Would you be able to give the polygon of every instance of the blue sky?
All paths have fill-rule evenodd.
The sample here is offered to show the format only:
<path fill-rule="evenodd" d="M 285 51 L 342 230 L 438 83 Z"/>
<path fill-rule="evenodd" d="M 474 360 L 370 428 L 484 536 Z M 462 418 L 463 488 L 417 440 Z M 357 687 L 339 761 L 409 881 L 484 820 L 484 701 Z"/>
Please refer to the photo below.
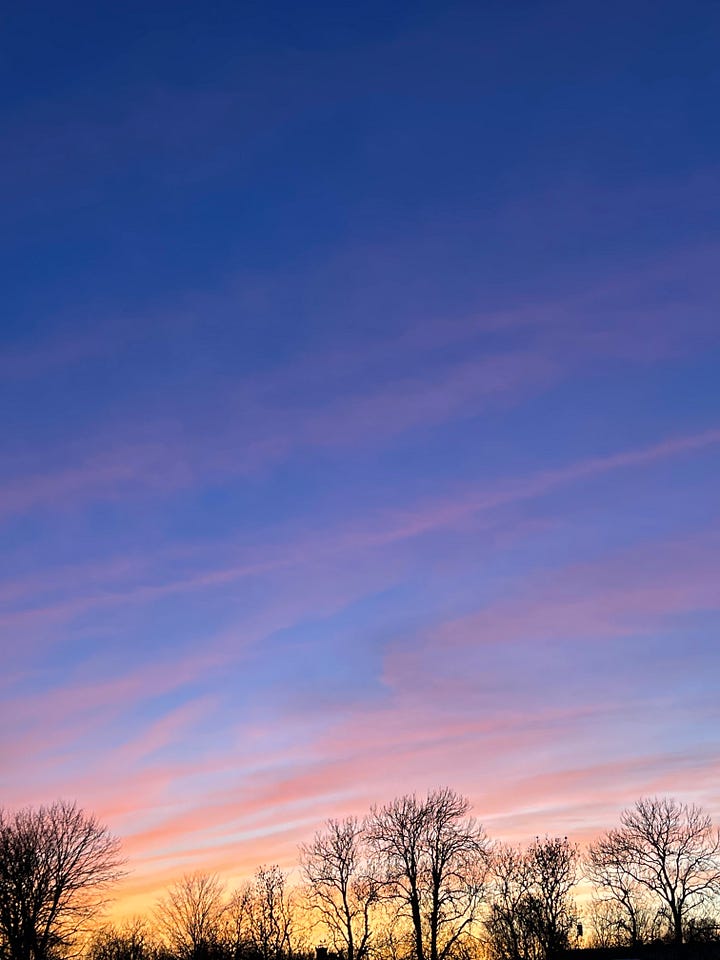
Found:
<path fill-rule="evenodd" d="M 720 398 L 719 258 L 718 7 L 711 3 L 426 3 L 405 4 L 176 3 L 32 5 L 4 12 L 0 81 L 4 147 L 0 160 L 3 281 L 0 498 L 0 626 L 3 650 L 0 796 L 11 806 L 68 796 L 95 810 L 122 836 L 134 870 L 124 893 L 131 906 L 190 865 L 238 877 L 263 862 L 295 863 L 297 846 L 328 816 L 355 812 L 402 791 L 448 783 L 467 793 L 491 834 L 518 838 L 556 830 L 588 838 L 643 792 L 675 793 L 717 814 Z"/>

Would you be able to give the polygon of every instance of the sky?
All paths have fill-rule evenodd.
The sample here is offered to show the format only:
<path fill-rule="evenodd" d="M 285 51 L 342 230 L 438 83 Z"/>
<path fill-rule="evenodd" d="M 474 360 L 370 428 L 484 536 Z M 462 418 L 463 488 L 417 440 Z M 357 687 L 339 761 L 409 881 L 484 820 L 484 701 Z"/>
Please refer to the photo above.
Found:
<path fill-rule="evenodd" d="M 94 812 L 121 840 L 130 871 L 119 902 L 134 911 L 190 869 L 214 871 L 233 882 L 265 863 L 290 867 L 322 821 L 445 783 L 467 795 L 490 837 L 523 840 L 547 832 L 582 842 L 616 823 L 621 809 L 643 795 L 673 795 L 720 815 L 720 133 L 720 6 L 711 2 L 365 2 L 128 2 L 14 4 L 2 10 L 0 195 L 2 286 L 0 373 L 0 803 L 10 808 L 67 798 Z"/>

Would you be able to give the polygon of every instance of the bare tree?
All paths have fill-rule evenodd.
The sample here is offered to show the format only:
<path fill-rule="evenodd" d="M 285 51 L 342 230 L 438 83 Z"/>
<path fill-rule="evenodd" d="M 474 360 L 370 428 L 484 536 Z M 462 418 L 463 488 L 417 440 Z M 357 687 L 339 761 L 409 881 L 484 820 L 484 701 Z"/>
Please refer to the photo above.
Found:
<path fill-rule="evenodd" d="M 59 801 L 50 805 L 23 809 L 13 813 L 0 809 L 0 940 L 13 960 L 43 960 L 60 951 L 68 952 L 87 923 L 104 906 L 107 887 L 122 875 L 119 841 L 91 814 L 87 814 L 74 803 Z"/>
<path fill-rule="evenodd" d="M 633 877 L 628 859 L 629 853 L 624 841 L 615 834 L 608 834 L 589 845 L 585 870 L 594 887 L 593 904 L 593 921 L 597 938 L 603 941 L 603 945 L 614 946 L 626 945 L 634 947 L 646 942 L 652 933 L 653 910 L 648 901 L 648 890 Z"/>
<path fill-rule="evenodd" d="M 498 844 L 493 851 L 491 865 L 491 903 L 485 925 L 488 933 L 491 956 L 499 960 L 534 960 L 539 952 L 533 926 L 534 911 L 531 907 L 532 878 L 527 857 L 522 849 L 504 844 Z"/>
<path fill-rule="evenodd" d="M 293 912 L 286 886 L 286 877 L 278 866 L 258 868 L 253 880 L 236 892 L 229 905 L 236 955 L 247 954 L 263 960 L 287 960 L 292 954 L 293 924 Z"/>
<path fill-rule="evenodd" d="M 591 932 L 586 945 L 592 947 L 607 948 L 628 947 L 632 946 L 626 910 L 618 902 L 604 895 L 593 894 L 589 904 L 589 913 Z M 653 912 L 651 906 L 647 903 L 638 909 L 638 937 L 635 948 L 662 938 L 667 934 L 668 926 L 663 912 Z"/>
<path fill-rule="evenodd" d="M 571 894 L 577 878 L 578 850 L 566 837 L 535 838 L 528 850 L 529 867 L 533 881 L 533 893 L 535 908 L 535 931 L 540 943 L 543 957 L 554 957 L 569 946 L 570 933 L 576 922 L 577 916 Z"/>
<path fill-rule="evenodd" d="M 349 960 L 366 960 L 371 940 L 371 917 L 380 897 L 380 882 L 373 864 L 369 858 L 364 830 L 355 816 L 340 820 L 328 820 L 324 831 L 316 834 L 311 844 L 301 846 L 301 862 L 307 883 L 309 903 L 332 938 L 333 946 Z"/>
<path fill-rule="evenodd" d="M 216 954 L 222 934 L 222 922 L 226 907 L 224 900 L 224 886 L 217 876 L 200 873 L 186 875 L 169 889 L 165 897 L 159 900 L 154 911 L 157 927 L 176 956 L 190 960 L 203 960 Z"/>
<path fill-rule="evenodd" d="M 374 957 L 382 958 L 382 960 L 410 960 L 414 957 L 415 949 L 415 939 L 412 925 L 402 902 L 391 899 L 387 899 L 382 902 L 379 913 L 374 923 L 372 952 Z"/>
<path fill-rule="evenodd" d="M 690 916 L 720 890 L 720 831 L 714 830 L 710 816 L 699 807 L 680 803 L 672 798 L 642 799 L 621 814 L 621 827 L 608 833 L 596 846 L 599 856 L 606 850 L 611 870 L 615 861 L 622 863 L 622 874 L 633 883 L 647 890 L 667 913 L 674 942 L 681 943 L 685 938 L 686 925 Z"/>
<path fill-rule="evenodd" d="M 483 897 L 488 851 L 488 844 L 482 828 L 469 815 L 470 801 L 448 788 L 432 791 L 422 800 L 415 795 L 405 795 L 378 809 L 373 807 L 368 822 L 368 838 L 385 866 L 386 893 L 401 903 L 408 914 L 412 925 L 416 960 L 445 960 L 459 952 L 462 941 L 471 935 Z"/>
<path fill-rule="evenodd" d="M 492 900 L 486 924 L 492 953 L 500 960 L 545 960 L 561 953 L 569 944 L 570 934 L 576 918 L 571 892 L 576 880 L 577 850 L 566 838 L 546 838 L 535 839 L 525 850 L 505 845 L 498 846 L 494 852 L 492 870 Z"/>
<path fill-rule="evenodd" d="M 96 931 L 91 940 L 86 953 L 88 960 L 148 960 L 155 955 L 155 947 L 149 931 L 147 922 L 144 918 L 136 917 L 119 926 L 111 925 L 106 926 Z"/>

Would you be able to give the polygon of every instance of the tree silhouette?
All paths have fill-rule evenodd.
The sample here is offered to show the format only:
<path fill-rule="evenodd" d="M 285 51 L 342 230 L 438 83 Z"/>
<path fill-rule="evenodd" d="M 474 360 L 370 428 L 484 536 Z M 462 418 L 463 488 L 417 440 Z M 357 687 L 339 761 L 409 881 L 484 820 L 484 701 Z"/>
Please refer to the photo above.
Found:
<path fill-rule="evenodd" d="M 431 792 L 424 800 L 414 795 L 403 796 L 380 808 L 373 808 L 368 821 L 368 837 L 378 856 L 384 863 L 387 895 L 399 902 L 409 915 L 412 927 L 416 960 L 446 960 L 459 950 L 462 940 L 471 934 L 483 897 L 487 862 L 488 846 L 484 831 L 469 814 L 469 801 L 448 787 Z"/>
<path fill-rule="evenodd" d="M 229 919 L 234 929 L 235 955 L 247 954 L 260 960 L 286 960 L 292 953 L 293 927 L 293 909 L 287 890 L 285 873 L 275 865 L 270 867 L 259 867 L 252 881 L 236 892 L 229 906 Z"/>
<path fill-rule="evenodd" d="M 13 960 L 45 960 L 55 953 L 68 950 L 87 923 L 103 905 L 106 888 L 122 875 L 119 843 L 93 815 L 87 814 L 72 803 L 59 801 L 50 805 L 24 809 L 11 813 L 0 809 L 0 937 Z"/>
<path fill-rule="evenodd" d="M 720 831 L 714 830 L 711 819 L 699 806 L 682 804 L 671 798 L 640 799 L 621 814 L 621 827 L 610 831 L 595 845 L 596 859 L 607 870 L 614 870 L 619 863 L 624 878 L 647 890 L 667 913 L 674 941 L 679 944 L 684 940 L 687 920 L 692 913 L 720 891 Z"/>
<path fill-rule="evenodd" d="M 617 836 L 605 835 L 590 845 L 587 853 L 586 868 L 588 877 L 594 886 L 593 903 L 592 907 L 596 936 L 608 945 L 628 945 L 634 947 L 646 941 L 651 934 L 653 915 L 652 907 L 648 902 L 648 890 L 634 878 L 629 861 L 629 852 L 624 842 L 618 842 Z"/>
<path fill-rule="evenodd" d="M 301 846 L 301 861 L 307 885 L 309 903 L 331 935 L 334 947 L 342 952 L 348 960 L 365 960 L 370 947 L 371 937 L 371 915 L 380 898 L 381 884 L 375 867 L 369 859 L 364 829 L 354 816 L 341 820 L 328 820 L 323 832 L 317 833 L 310 844 Z"/>
<path fill-rule="evenodd" d="M 197 872 L 187 874 L 171 887 L 165 896 L 158 901 L 155 911 L 157 925 L 175 956 L 189 960 L 204 960 L 217 954 L 223 931 L 221 926 L 226 908 L 224 901 L 224 886 L 216 876 Z"/>
<path fill-rule="evenodd" d="M 547 838 L 537 838 L 524 850 L 507 845 L 498 845 L 493 854 L 492 867 L 492 900 L 486 923 L 492 953 L 500 960 L 543 960 L 559 955 L 569 944 L 569 935 L 576 918 L 571 892 L 576 880 L 577 850 L 564 838 Z"/>
<path fill-rule="evenodd" d="M 95 931 L 86 951 L 87 960 L 148 960 L 156 954 L 155 945 L 152 941 L 147 921 L 143 918 L 136 917 L 119 926 L 111 925 L 105 926 Z"/>

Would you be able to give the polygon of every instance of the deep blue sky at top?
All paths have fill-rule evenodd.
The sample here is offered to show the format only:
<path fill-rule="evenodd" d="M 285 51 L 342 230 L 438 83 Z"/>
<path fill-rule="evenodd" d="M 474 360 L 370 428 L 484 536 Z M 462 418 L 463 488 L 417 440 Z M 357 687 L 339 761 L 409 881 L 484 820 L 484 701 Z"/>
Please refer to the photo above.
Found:
<path fill-rule="evenodd" d="M 0 84 L 4 135 L 0 166 L 5 364 L 3 476 L 11 480 L 86 461 L 97 447 L 180 433 L 191 449 L 224 417 L 222 387 L 319 351 L 355 350 L 423 326 L 578 297 L 620 276 L 640 276 L 643 292 L 616 294 L 615 324 L 623 327 L 622 310 L 649 314 L 643 337 L 664 328 L 651 311 L 690 298 L 688 323 L 711 328 L 714 302 L 706 296 L 712 253 L 700 252 L 717 236 L 720 133 L 713 117 L 718 100 L 720 11 L 713 3 L 202 3 L 18 4 L 4 9 Z M 437 431 L 431 442 L 373 460 L 369 467 L 341 462 L 275 474 L 273 496 L 242 501 L 253 512 L 270 519 L 297 490 L 318 489 L 318 477 L 367 474 L 377 489 L 454 471 L 459 456 L 493 474 L 488 444 L 503 450 L 502 472 L 536 444 L 570 454 L 589 432 L 605 444 L 641 439 L 659 412 L 667 429 L 683 429 L 683 410 L 712 425 L 714 354 L 692 368 L 692 391 L 682 369 L 637 384 L 624 374 L 585 388 L 587 402 L 567 403 L 575 387 L 546 398 L 539 432 L 522 416 L 484 425 L 488 443 L 476 449 L 464 442 L 466 422 Z M 395 375 L 423 378 L 467 349 L 451 340 L 417 358 L 399 348 L 349 374 L 330 365 L 282 386 L 282 402 L 331 406 L 336 394 L 386 383 Z M 217 490 L 182 518 L 187 529 L 222 523 L 226 504 Z M 523 347 L 526 331 L 484 332 L 479 351 Z M 642 281 L 644 271 L 666 259 L 676 264 L 665 280 Z M 581 327 L 605 309 L 591 300 L 571 323 Z"/>
<path fill-rule="evenodd" d="M 325 348 L 349 350 L 432 323 L 574 298 L 620 274 L 638 274 L 667 258 L 677 264 L 664 281 L 644 284 L 642 312 L 694 295 L 692 323 L 711 327 L 714 302 L 705 297 L 712 253 L 694 256 L 717 236 L 720 133 L 714 117 L 718 100 L 720 11 L 715 3 L 644 3 L 229 3 L 15 4 L 3 10 L 0 84 L 4 137 L 0 164 L 5 365 L 11 383 L 3 389 L 5 478 L 77 460 L 88 435 L 114 437 L 120 423 L 151 419 L 194 437 L 222 414 L 222 397 L 203 410 L 203 397 L 215 387 Z M 616 413 L 634 407 L 641 435 L 660 401 L 669 428 L 687 406 L 701 415 L 714 396 L 713 356 L 693 370 L 694 392 L 679 388 L 668 405 L 668 373 L 643 385 L 647 412 L 625 376 L 597 386 Z M 285 386 L 284 402 L 330 402 L 348 378 L 324 371 Z M 352 376 L 385 382 L 395 372 L 423 378 L 437 357 L 406 358 L 401 349 Z M 453 461 L 451 426 L 445 438 L 408 460 L 416 475 Z M 536 432 L 510 420 L 486 428 L 496 445 L 518 427 L 523 450 L 532 449 Z M 484 335 L 482 350 L 524 343 L 522 331 Z M 440 360 L 453 360 L 465 347 L 444 343 Z M 565 394 L 557 398 L 557 417 L 573 417 Z M 557 447 L 582 435 L 571 423 Z M 587 422 L 602 434 L 604 408 Z M 579 327 L 596 307 L 583 305 Z M 392 462 L 377 473 L 392 478 Z"/>
<path fill-rule="evenodd" d="M 718 7 L 711 3 L 422 3 L 240 3 L 16 4 L 4 9 L 1 78 L 4 142 L 0 165 L 4 331 L 7 348 L 36 342 L 48 352 L 68 335 L 103 339 L 105 329 L 135 330 L 150 343 L 111 372 L 103 365 L 63 386 L 60 413 L 54 384 L 40 382 L 6 425 L 11 443 L 38 428 L 37 442 L 49 440 L 47 419 L 81 417 L 88 403 L 101 412 L 124 392 L 141 397 L 138 387 L 180 389 L 196 369 L 198 386 L 214 374 L 240 375 L 323 343 L 406 329 L 426 317 L 457 316 L 580 291 L 600 275 L 711 239 L 717 227 L 717 197 L 712 173 L 720 145 L 713 109 L 718 100 Z M 250 287 L 247 304 L 203 304 L 202 298 L 232 287 L 233 281 Z M 173 314 L 177 359 L 160 318 Z"/>
<path fill-rule="evenodd" d="M 435 222 L 428 246 L 397 265 L 392 289 L 379 292 L 395 314 L 440 304 L 447 310 L 463 305 L 482 282 L 486 302 L 510 289 L 521 295 L 566 284 L 569 270 L 581 281 L 590 257 L 613 259 L 677 243 L 684 232 L 710 235 L 715 223 L 673 195 L 639 211 L 602 195 L 674 177 L 716 161 L 720 142 L 713 116 L 718 94 L 717 44 L 720 13 L 715 3 L 656 3 L 240 3 L 15 4 L 4 10 L 1 72 L 4 142 L 0 171 L 3 210 L 4 326 L 21 341 L 33 329 L 54 325 L 83 304 L 94 311 L 109 301 L 126 311 L 159 297 L 210 287 L 239 264 L 248 271 L 303 266 L 341 242 L 381 243 Z M 338 321 L 337 311 L 308 308 L 314 290 L 303 290 L 243 333 L 248 363 L 311 338 Z M 498 209 L 551 193 L 536 224 L 517 229 L 492 229 Z M 353 323 L 388 324 L 381 311 L 365 310 Z M 596 191 L 596 210 L 581 209 Z M 324 298 L 342 298 L 342 290 L 325 290 Z"/>

